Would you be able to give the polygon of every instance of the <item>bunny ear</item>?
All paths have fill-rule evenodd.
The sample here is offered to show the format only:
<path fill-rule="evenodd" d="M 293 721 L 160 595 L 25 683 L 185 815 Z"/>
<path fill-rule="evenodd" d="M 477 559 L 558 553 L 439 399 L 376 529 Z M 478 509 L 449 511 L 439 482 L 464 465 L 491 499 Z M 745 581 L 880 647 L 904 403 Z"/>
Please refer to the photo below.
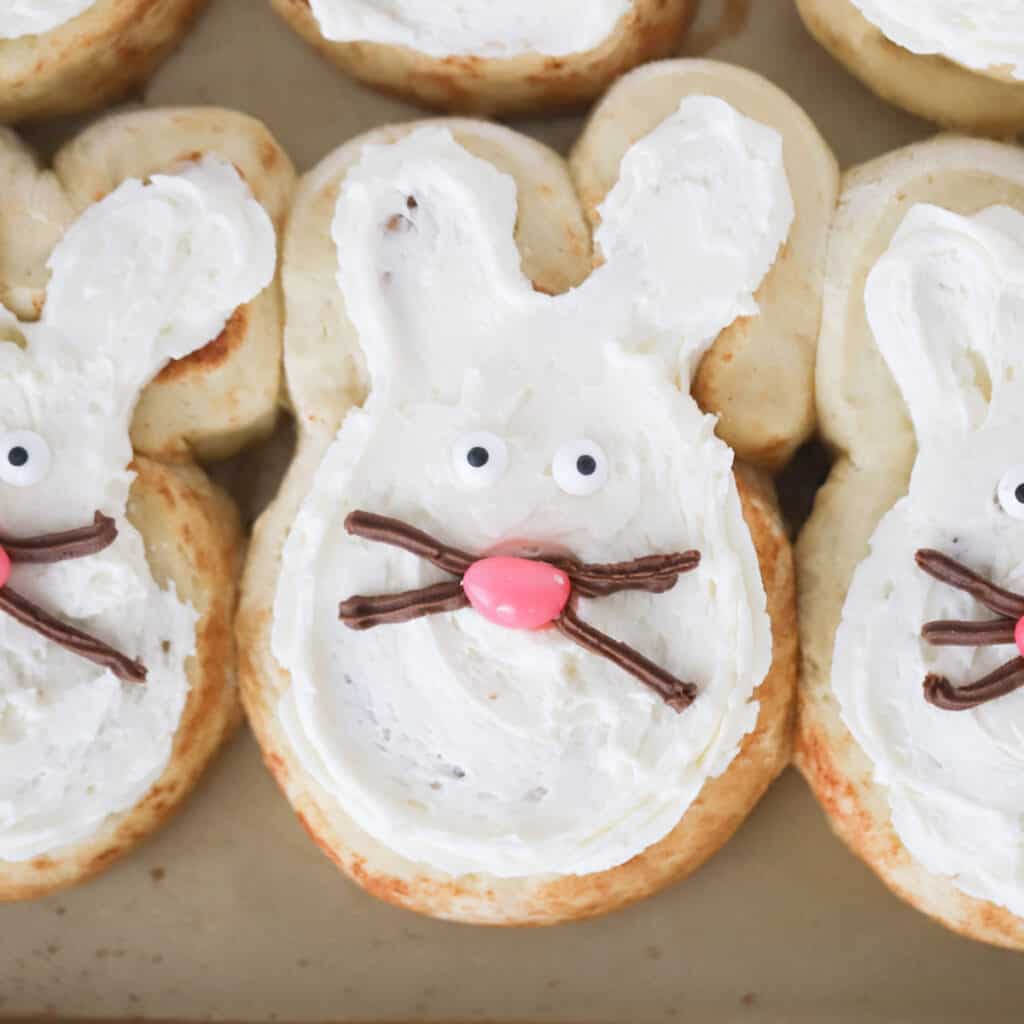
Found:
<path fill-rule="evenodd" d="M 209 157 L 172 175 L 154 176 L 148 184 L 131 179 L 85 211 L 66 233 L 47 262 L 51 275 L 42 321 L 91 356 L 107 356 L 123 381 L 141 387 L 170 359 L 183 357 L 217 337 L 236 308 L 254 297 L 272 280 L 276 258 L 275 233 L 270 219 L 231 165 Z"/>
<path fill-rule="evenodd" d="M 343 183 L 331 232 L 339 255 L 338 281 L 349 317 L 358 332 L 375 386 L 382 386 L 392 372 L 401 380 L 457 385 L 462 376 L 447 369 L 473 366 L 488 345 L 497 346 L 523 313 L 534 305 L 536 296 L 522 270 L 514 236 L 517 212 L 516 187 L 513 179 L 460 146 L 447 128 L 432 126 L 418 129 L 393 144 L 368 146 Z"/>
<path fill-rule="evenodd" d="M 867 317 L 876 342 L 905 399 L 918 438 L 965 434 L 996 418 L 1019 411 L 1023 374 L 1015 373 L 1011 357 L 1020 350 L 1017 336 L 1024 306 L 1024 216 L 1007 207 L 992 207 L 973 217 L 965 217 L 926 203 L 911 208 L 888 248 L 870 271 L 864 293 Z"/>
<path fill-rule="evenodd" d="M 651 333 L 660 334 L 689 377 L 716 336 L 736 318 L 758 313 L 755 294 L 787 237 L 794 215 L 794 205 L 782 157 L 782 138 L 778 132 L 739 113 L 725 101 L 711 96 L 684 97 L 677 111 L 627 152 L 621 162 L 618 180 L 599 209 L 601 224 L 595 236 L 605 261 L 583 288 L 601 294 L 611 274 L 631 280 L 632 318 Z"/>

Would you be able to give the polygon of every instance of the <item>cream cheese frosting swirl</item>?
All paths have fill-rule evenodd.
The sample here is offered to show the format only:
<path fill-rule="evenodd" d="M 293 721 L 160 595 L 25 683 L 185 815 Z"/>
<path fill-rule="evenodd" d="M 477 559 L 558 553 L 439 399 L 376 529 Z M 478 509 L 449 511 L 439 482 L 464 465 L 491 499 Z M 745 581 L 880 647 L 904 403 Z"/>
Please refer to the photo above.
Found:
<path fill-rule="evenodd" d="M 1024 321 L 1024 216 L 1006 207 L 992 207 L 968 218 L 931 206 L 913 207 L 868 278 L 864 301 L 873 335 L 907 402 L 919 448 L 907 495 L 882 519 L 850 586 L 835 644 L 831 676 L 844 721 L 872 762 L 875 779 L 886 788 L 894 827 L 910 853 L 929 871 L 949 878 L 962 891 L 1024 915 L 1024 691 L 1010 694 L 971 710 L 951 712 L 927 704 L 921 689 L 925 674 L 935 672 L 962 684 L 978 679 L 1016 655 L 1014 647 L 936 647 L 920 637 L 925 621 L 990 619 L 994 616 L 965 594 L 939 583 L 915 566 L 915 550 L 934 547 L 1008 590 L 1024 591 L 1024 505 L 1016 494 L 1024 495 L 1024 363 L 1020 345 Z"/>
<path fill-rule="evenodd" d="M 893 42 L 916 54 L 937 54 L 973 70 L 1007 69 L 1015 79 L 1024 79 L 1024 6 L 1017 0 L 853 0 L 858 9 Z"/>
<path fill-rule="evenodd" d="M 630 10 L 633 0 L 589 0 L 584 5 L 571 0 L 524 0 L 514 3 L 496 3 L 492 0 L 460 0 L 456 3 L 437 3 L 432 0 L 310 0 L 311 9 L 325 37 L 337 41 L 364 41 L 405 47 L 436 57 L 475 55 L 486 57 L 510 57 L 529 52 L 559 57 L 592 49 L 609 37 L 622 17 Z"/>
<path fill-rule="evenodd" d="M 47 300 L 39 323 L 20 323 L 0 305 L 0 339 L 20 334 L 26 345 L 0 341 L 0 532 L 14 538 L 90 525 L 97 510 L 117 520 L 117 541 L 98 554 L 50 565 L 13 565 L 9 586 L 48 611 L 140 660 L 149 671 L 145 684 L 122 683 L 114 674 L 52 643 L 4 614 L 0 616 L 0 860 L 19 861 L 48 853 L 93 834 L 111 814 L 127 810 L 140 799 L 165 768 L 188 692 L 185 663 L 194 651 L 197 611 L 151 577 L 141 536 L 126 519 L 132 454 L 128 424 L 139 392 L 168 359 L 184 356 L 215 338 L 237 306 L 250 300 L 270 282 L 274 272 L 276 242 L 270 219 L 229 164 L 208 159 L 147 183 L 127 181 L 75 221 L 51 255 Z M 29 464 L 16 469 L 5 460 L 14 445 L 29 451 Z"/>
<path fill-rule="evenodd" d="M 11 39 L 44 34 L 76 18 L 94 5 L 97 0 L 0 0 L 0 39 Z"/>
<path fill-rule="evenodd" d="M 789 231 L 793 208 L 778 134 L 712 97 L 692 97 L 624 156 L 618 181 L 603 205 L 597 241 L 605 261 L 582 286 L 558 297 L 539 294 L 522 273 L 514 240 L 516 196 L 514 181 L 460 147 L 445 129 L 425 128 L 390 146 L 368 146 L 342 187 L 332 231 L 339 255 L 338 284 L 365 351 L 373 389 L 366 404 L 350 413 L 324 456 L 287 540 L 274 610 L 273 651 L 292 679 L 278 709 L 283 726 L 306 768 L 361 828 L 404 857 L 453 875 L 481 872 L 504 877 L 595 872 L 623 863 L 670 832 L 707 781 L 727 768 L 759 713 L 753 694 L 771 664 L 771 634 L 760 570 L 732 477 L 732 455 L 686 390 L 692 367 L 723 326 L 739 316 L 757 314 L 754 294 Z M 437 582 L 441 574 L 412 556 L 346 535 L 343 520 L 355 507 L 398 517 L 471 552 L 527 546 L 569 551 L 585 561 L 618 561 L 644 554 L 699 548 L 701 564 L 665 594 L 627 593 L 581 603 L 581 616 L 677 675 L 700 682 L 697 700 L 679 715 L 618 667 L 580 649 L 553 630 L 506 630 L 467 610 L 356 634 L 338 623 L 338 601 L 352 594 L 391 593 Z M 600 487 L 570 477 L 583 450 L 595 461 Z M 465 452 L 472 445 L 486 445 L 491 456 L 480 478 L 466 468 Z"/>

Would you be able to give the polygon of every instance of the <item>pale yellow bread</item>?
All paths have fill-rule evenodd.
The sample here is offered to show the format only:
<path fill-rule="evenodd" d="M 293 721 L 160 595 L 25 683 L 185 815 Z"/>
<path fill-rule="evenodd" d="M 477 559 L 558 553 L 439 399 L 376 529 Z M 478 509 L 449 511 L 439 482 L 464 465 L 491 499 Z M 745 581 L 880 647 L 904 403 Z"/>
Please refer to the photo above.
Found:
<path fill-rule="evenodd" d="M 95 4 L 80 15 L 46 33 L 14 39 L 0 39 L 0 124 L 80 112 L 98 107 L 117 99 L 146 80 L 181 38 L 208 0 L 96 0 Z"/>
<path fill-rule="evenodd" d="M 929 873 L 913 860 L 893 828 L 886 791 L 874 783 L 871 763 L 844 725 L 830 682 L 833 644 L 850 581 L 882 516 L 905 494 L 917 446 L 905 405 L 876 345 L 866 319 L 863 298 L 866 277 L 913 203 L 931 202 L 964 215 L 994 204 L 1008 204 L 1024 212 L 1024 151 L 995 143 L 948 136 L 909 147 L 847 173 L 829 247 L 817 375 L 817 397 L 821 431 L 837 459 L 797 545 L 802 667 L 795 760 L 828 814 L 835 832 L 901 897 L 958 932 L 996 944 L 1024 949 L 1024 921 L 998 906 L 966 896 L 947 879 Z"/>
<path fill-rule="evenodd" d="M 296 179 L 290 160 L 262 124 L 244 114 L 214 108 L 194 108 L 123 113 L 101 119 L 58 152 L 51 170 L 41 168 L 13 133 L 0 130 L 0 301 L 24 320 L 37 318 L 45 300 L 48 256 L 74 218 L 129 177 L 144 178 L 211 154 L 231 162 L 271 217 L 280 238 Z M 282 317 L 280 291 L 276 281 L 252 301 L 237 310 L 220 336 L 187 358 L 168 365 L 143 393 L 133 417 L 132 440 L 135 451 L 162 459 L 221 458 L 268 434 L 274 425 L 280 396 Z"/>
<path fill-rule="evenodd" d="M 459 921 L 504 925 L 545 924 L 607 912 L 648 895 L 694 870 L 729 838 L 788 759 L 797 656 L 792 558 L 767 476 L 745 467 L 736 471 L 744 513 L 756 547 L 768 599 L 774 645 L 772 668 L 755 694 L 761 706 L 757 724 L 726 773 L 709 783 L 669 836 L 619 868 L 581 877 L 531 877 L 506 881 L 482 875 L 455 878 L 401 858 L 359 829 L 336 801 L 305 770 L 284 736 L 277 715 L 278 702 L 292 683 L 270 648 L 273 610 L 284 544 L 314 475 L 346 412 L 365 398 L 367 387 L 362 353 L 335 280 L 337 255 L 329 232 L 340 186 L 367 142 L 395 141 L 417 125 L 383 128 L 355 140 L 330 155 L 302 181 L 287 233 L 283 274 L 287 313 L 285 365 L 288 390 L 298 418 L 298 451 L 276 500 L 257 524 L 244 580 L 238 628 L 242 697 L 268 765 L 314 840 L 346 873 L 374 895 L 420 912 Z M 542 292 L 559 293 L 586 277 L 594 264 L 586 215 L 565 163 L 549 149 L 504 128 L 479 122 L 447 121 L 459 143 L 516 179 L 519 210 L 515 235 L 525 272 Z M 573 161 L 578 177 L 592 174 L 586 152 L 596 155 L 601 112 Z M 701 61 L 697 81 L 708 91 L 717 91 L 716 67 Z M 771 362 L 774 335 L 751 331 L 751 348 L 762 348 Z M 765 318 L 778 318 L 777 336 L 789 338 L 782 330 L 786 308 L 765 304 Z M 757 78 L 741 73 L 748 86 L 747 103 L 755 103 Z M 764 83 L 766 118 L 776 91 Z M 724 94 L 736 72 L 721 69 Z M 678 81 L 666 70 L 665 83 L 680 95 Z M 811 260 L 818 254 L 813 245 L 796 250 Z M 638 90 L 647 91 L 646 72 L 639 72 Z M 831 209 L 810 207 L 826 221 Z M 823 159 L 825 177 L 834 171 L 830 160 Z M 798 218 L 810 215 L 800 206 Z"/>
<path fill-rule="evenodd" d="M 153 578 L 163 586 L 172 581 L 180 598 L 193 606 L 201 616 L 196 629 L 196 653 L 187 664 L 190 689 L 167 767 L 142 799 L 128 811 L 108 817 L 101 829 L 86 839 L 24 862 L 0 861 L 0 901 L 30 899 L 78 883 L 102 871 L 131 850 L 171 816 L 197 782 L 210 759 L 240 719 L 235 673 L 236 661 L 232 628 L 243 549 L 242 535 L 235 505 L 193 465 L 166 465 L 140 456 L 132 465 L 137 474 L 129 500 L 128 519 L 142 534 Z"/>
<path fill-rule="evenodd" d="M 307 0 L 270 0 L 273 7 L 284 20 L 323 55 L 352 76 L 373 87 L 442 111 L 483 115 L 520 115 L 578 107 L 594 99 L 622 74 L 644 62 L 675 54 L 698 6 L 698 0 L 634 0 L 631 10 L 618 21 L 610 35 L 599 45 L 587 51 L 558 57 L 527 53 L 505 58 L 465 56 L 434 57 L 406 47 L 367 42 L 335 42 L 325 38 Z"/>
<path fill-rule="evenodd" d="M 221 337 L 190 357 L 168 367 L 142 394 L 133 425 L 135 479 L 127 516 L 142 534 L 153 579 L 162 585 L 172 581 L 180 597 L 199 611 L 195 655 L 187 664 L 190 690 L 167 767 L 145 797 L 127 812 L 111 816 L 90 838 L 23 863 L 0 862 L 0 900 L 33 898 L 92 876 L 116 860 L 167 819 L 187 795 L 209 760 L 239 718 L 233 624 L 244 545 L 236 507 L 191 461 L 193 454 L 223 454 L 270 429 L 277 404 L 282 323 L 277 282 L 237 312 Z M 0 299 L 23 319 L 34 319 L 42 309 L 47 281 L 46 258 L 77 214 L 129 177 L 143 177 L 209 153 L 233 162 L 280 229 L 291 197 L 295 172 L 264 127 L 242 115 L 214 110 L 122 114 L 100 122 L 59 152 L 54 171 L 40 170 L 31 154 L 11 132 L 0 129 Z"/>
<path fill-rule="evenodd" d="M 971 133 L 1001 137 L 1014 135 L 1024 130 L 1024 82 L 1014 79 L 1005 68 L 973 70 L 941 56 L 916 54 L 895 43 L 865 17 L 851 0 L 796 0 L 797 7 L 809 31 L 831 54 L 881 98 L 912 113 L 949 128 Z"/>

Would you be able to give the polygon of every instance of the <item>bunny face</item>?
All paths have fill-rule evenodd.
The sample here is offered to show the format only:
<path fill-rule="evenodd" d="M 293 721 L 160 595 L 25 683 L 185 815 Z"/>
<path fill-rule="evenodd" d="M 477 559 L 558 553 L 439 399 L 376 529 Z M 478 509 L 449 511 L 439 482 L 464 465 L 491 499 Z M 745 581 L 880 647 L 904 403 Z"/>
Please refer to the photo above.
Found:
<path fill-rule="evenodd" d="M 908 494 L 882 519 L 871 541 L 871 552 L 856 571 L 843 612 L 833 658 L 833 683 L 846 724 L 873 762 L 876 779 L 887 788 L 894 824 L 906 847 L 928 870 L 951 877 L 962 891 L 1024 914 L 1024 834 L 1019 813 L 1024 801 L 1024 692 L 1012 692 L 968 710 L 947 710 L 926 701 L 921 682 L 930 672 L 961 686 L 983 678 L 1017 654 L 1010 621 L 999 644 L 942 647 L 921 635 L 925 622 L 996 620 L 984 603 L 922 571 L 913 561 L 917 549 L 935 549 L 1000 587 L 1019 593 L 1024 587 L 1024 467 L 1020 442 L 1024 418 L 1024 367 L 1019 342 L 1024 321 L 1024 215 L 996 206 L 967 219 L 931 206 L 913 207 L 869 278 L 864 298 L 873 334 L 907 402 L 919 446 Z"/>
<path fill-rule="evenodd" d="M 753 296 L 789 229 L 792 207 L 777 134 L 711 97 L 693 97 L 623 158 L 619 182 L 604 203 L 597 240 L 605 261 L 580 288 L 556 298 L 538 293 L 522 274 L 513 237 L 516 208 L 514 182 L 461 148 L 445 129 L 423 128 L 390 146 L 366 148 L 342 188 L 333 228 L 346 310 L 359 332 L 373 386 L 367 402 L 349 414 L 320 466 L 286 544 L 275 606 L 274 654 L 293 680 L 278 713 L 305 765 L 361 827 L 398 853 L 451 874 L 589 873 L 624 862 L 672 830 L 707 778 L 722 773 L 758 717 L 752 695 L 771 663 L 771 637 L 758 565 L 731 475 L 732 456 L 684 388 L 702 352 L 735 316 L 757 312 Z M 355 633 L 338 623 L 338 600 L 357 594 L 385 594 L 438 584 L 446 574 L 407 553 L 346 533 L 346 516 L 358 509 L 401 519 L 462 550 L 610 562 L 697 547 L 701 564 L 665 592 L 623 592 L 580 604 L 587 623 L 635 647 L 659 666 L 699 683 L 696 701 L 679 714 L 615 664 L 573 645 L 555 629 L 510 630 L 468 609 Z"/>
<path fill-rule="evenodd" d="M 273 278 L 276 242 L 270 220 L 230 165 L 209 159 L 146 185 L 131 180 L 81 215 L 51 255 L 47 300 L 40 322 L 20 324 L 0 306 L 0 337 L 21 336 L 0 346 L 0 547 L 16 545 L 20 538 L 88 527 L 98 511 L 116 521 L 116 540 L 89 556 L 45 564 L 14 564 L 0 597 L 9 590 L 144 664 L 149 673 L 143 685 L 124 684 L 113 672 L 46 638 L 9 615 L 0 614 L 0 860 L 25 860 L 91 834 L 108 815 L 128 808 L 139 799 L 165 767 L 188 689 L 184 663 L 194 650 L 197 613 L 151 579 L 140 534 L 124 519 L 132 475 L 129 421 L 140 391 L 166 362 L 200 348 L 218 334 L 235 308 L 254 297 Z"/>

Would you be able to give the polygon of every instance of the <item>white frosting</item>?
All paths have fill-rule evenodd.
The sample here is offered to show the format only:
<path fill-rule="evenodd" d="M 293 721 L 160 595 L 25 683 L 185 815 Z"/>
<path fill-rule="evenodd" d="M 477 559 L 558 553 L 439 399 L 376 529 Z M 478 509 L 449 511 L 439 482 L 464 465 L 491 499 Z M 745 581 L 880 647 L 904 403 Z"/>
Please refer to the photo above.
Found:
<path fill-rule="evenodd" d="M 914 53 L 943 56 L 968 68 L 982 71 L 995 68 L 1007 68 L 1017 80 L 1024 78 L 1024 5 L 1018 0 L 852 0 L 862 13 L 892 41 Z"/>
<path fill-rule="evenodd" d="M 95 4 L 96 0 L 0 0 L 0 39 L 13 39 L 27 36 L 40 35 L 56 28 L 79 16 Z"/>
<path fill-rule="evenodd" d="M 108 816 L 135 805 L 165 768 L 188 690 L 184 661 L 194 652 L 197 612 L 152 580 L 140 535 L 124 518 L 131 481 L 129 423 L 139 392 L 168 359 L 184 356 L 216 337 L 235 308 L 255 296 L 273 277 L 276 249 L 273 225 L 230 164 L 207 159 L 172 176 L 154 177 L 149 185 L 130 180 L 85 212 L 68 231 L 50 258 L 51 280 L 41 322 L 20 324 L 0 305 L 0 338 L 17 329 L 28 345 L 0 342 L 0 457 L 7 458 L 3 443 L 14 431 L 31 431 L 43 437 L 53 459 L 48 475 L 32 487 L 15 487 L 0 481 L 0 532 L 16 537 L 87 526 L 98 509 L 117 520 L 118 540 L 100 554 L 47 566 L 14 565 L 9 586 L 47 610 L 147 665 L 147 683 L 131 685 L 0 614 L 0 860 L 18 861 L 51 851 L 95 833 Z"/>
<path fill-rule="evenodd" d="M 553 56 L 584 52 L 598 46 L 611 35 L 620 19 L 630 10 L 633 0 L 588 0 L 584 5 L 572 0 L 521 0 L 515 3 L 497 3 L 493 0 L 459 0 L 453 3 L 438 3 L 434 0 L 311 0 L 311 8 L 325 38 L 336 41 L 367 42 L 403 46 L 434 57 L 473 55 L 488 57 L 508 57 L 530 52 Z"/>
<path fill-rule="evenodd" d="M 919 637 L 922 624 L 935 619 L 989 619 L 995 616 L 965 594 L 930 578 L 914 564 L 918 548 L 935 547 L 1006 587 L 1024 593 L 1024 505 L 1012 503 L 1013 492 L 1024 479 L 1024 354 L 1019 343 L 1024 329 L 1024 215 L 996 206 L 967 219 L 929 205 L 913 207 L 868 278 L 864 301 L 874 337 L 908 404 L 919 447 L 908 494 L 881 521 L 849 590 L 835 644 L 831 677 L 845 723 L 872 761 L 876 780 L 887 788 L 894 827 L 910 852 L 931 872 L 949 877 L 960 890 L 1024 915 L 1024 692 L 1017 692 L 970 711 L 942 711 L 925 702 L 921 686 L 927 672 L 939 672 L 960 685 L 977 679 L 1016 655 L 1015 647 L 937 648 Z M 997 499 L 1001 481 L 1011 501 L 1010 515 Z"/>
<path fill-rule="evenodd" d="M 404 857 L 452 874 L 482 872 L 505 877 L 595 872 L 622 863 L 669 833 L 709 779 L 725 771 L 758 716 L 753 694 L 771 664 L 771 639 L 763 586 L 731 472 L 732 455 L 686 391 L 691 367 L 725 324 L 758 310 L 753 295 L 786 237 L 794 213 L 778 134 L 711 97 L 692 97 L 624 157 L 618 182 L 601 208 L 603 263 L 580 288 L 555 298 L 537 292 L 521 271 L 514 235 L 515 182 L 460 147 L 443 127 L 422 128 L 392 146 L 368 146 L 342 188 L 332 232 L 340 255 L 339 285 L 366 354 L 373 390 L 364 406 L 350 413 L 322 462 L 288 539 L 275 605 L 273 650 L 293 681 L 279 708 L 283 726 L 308 770 L 364 830 Z M 702 564 L 665 595 L 633 593 L 580 603 L 584 618 L 701 689 L 695 704 L 678 715 L 631 676 L 549 630 L 529 634 L 492 625 L 470 609 L 357 634 L 338 623 L 338 601 L 354 594 L 387 594 L 432 583 L 444 575 L 410 555 L 346 535 L 342 520 L 354 508 L 398 516 L 460 547 L 483 553 L 506 543 L 565 547 L 587 561 L 608 561 L 697 547 Z M 588 497 L 560 490 L 551 465 L 564 443 L 587 437 L 607 458 L 608 482 Z M 453 444 L 484 430 L 506 441 L 508 468 L 489 488 L 469 488 L 452 466 Z"/>

